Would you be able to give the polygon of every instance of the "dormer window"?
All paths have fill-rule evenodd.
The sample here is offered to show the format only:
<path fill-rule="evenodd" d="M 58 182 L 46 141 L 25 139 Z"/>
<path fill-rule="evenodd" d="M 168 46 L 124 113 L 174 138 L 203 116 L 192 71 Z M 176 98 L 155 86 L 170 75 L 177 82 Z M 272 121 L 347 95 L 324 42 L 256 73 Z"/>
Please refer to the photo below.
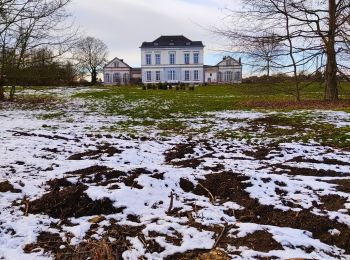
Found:
<path fill-rule="evenodd" d="M 186 46 L 190 46 L 192 44 L 190 42 L 186 42 Z"/>
<path fill-rule="evenodd" d="M 174 43 L 172 42 L 168 45 L 173 46 L 174 46 Z"/>
<path fill-rule="evenodd" d="M 158 46 L 160 44 L 158 43 L 154 43 L 154 46 Z"/>

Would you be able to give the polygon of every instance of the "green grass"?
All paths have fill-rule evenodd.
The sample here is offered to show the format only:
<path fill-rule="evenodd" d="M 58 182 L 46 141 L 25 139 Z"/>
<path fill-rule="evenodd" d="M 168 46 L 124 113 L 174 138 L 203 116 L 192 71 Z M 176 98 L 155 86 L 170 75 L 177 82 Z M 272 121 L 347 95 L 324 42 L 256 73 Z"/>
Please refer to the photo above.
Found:
<path fill-rule="evenodd" d="M 89 101 L 90 108 L 94 111 L 102 107 L 103 111 L 108 114 L 126 115 L 135 118 L 145 118 L 158 119 L 175 118 L 179 113 L 183 116 L 193 116 L 204 112 L 228 110 L 241 109 L 251 109 L 243 103 L 247 102 L 277 102 L 290 102 L 296 99 L 292 94 L 293 90 L 293 86 L 286 84 L 242 84 L 240 85 L 202 86 L 193 91 L 159 90 L 142 90 L 141 87 L 132 86 L 124 87 L 101 87 L 89 92 L 76 94 L 75 97 L 83 98 Z M 324 93 L 319 84 L 314 83 L 305 86 L 302 91 L 302 99 L 313 100 L 322 100 Z M 350 84 L 343 84 L 339 95 L 344 99 L 350 99 Z"/>

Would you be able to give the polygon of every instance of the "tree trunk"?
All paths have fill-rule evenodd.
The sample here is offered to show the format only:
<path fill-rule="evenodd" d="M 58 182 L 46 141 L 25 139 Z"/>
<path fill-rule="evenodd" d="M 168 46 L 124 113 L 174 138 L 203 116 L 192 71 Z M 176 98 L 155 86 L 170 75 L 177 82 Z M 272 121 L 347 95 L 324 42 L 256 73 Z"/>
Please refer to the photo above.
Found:
<path fill-rule="evenodd" d="M 15 90 L 15 86 L 14 85 L 11 87 L 9 100 L 12 102 L 14 101 Z"/>
<path fill-rule="evenodd" d="M 91 81 L 92 85 L 95 85 L 97 82 L 97 73 L 96 69 L 92 69 L 91 77 Z"/>
<path fill-rule="evenodd" d="M 0 86 L 0 101 L 4 101 L 5 99 L 5 92 L 4 94 L 5 90 L 4 87 L 1 83 Z"/>
<path fill-rule="evenodd" d="M 338 100 L 338 95 L 337 72 L 337 64 L 335 46 L 336 23 L 336 0 L 329 0 L 329 27 L 328 40 L 326 43 L 327 60 L 326 69 L 326 99 L 333 102 Z"/>

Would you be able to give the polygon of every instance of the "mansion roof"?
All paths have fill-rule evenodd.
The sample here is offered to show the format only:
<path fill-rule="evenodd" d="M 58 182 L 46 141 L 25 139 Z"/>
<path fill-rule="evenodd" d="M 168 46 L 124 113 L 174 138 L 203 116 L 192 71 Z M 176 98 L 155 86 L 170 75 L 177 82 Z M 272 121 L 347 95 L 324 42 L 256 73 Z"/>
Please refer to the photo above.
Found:
<path fill-rule="evenodd" d="M 158 38 L 152 42 L 144 42 L 142 43 L 141 48 L 163 48 L 168 47 L 166 48 L 177 47 L 204 47 L 202 41 L 192 41 L 182 35 L 176 35 L 174 36 L 162 36 Z"/>

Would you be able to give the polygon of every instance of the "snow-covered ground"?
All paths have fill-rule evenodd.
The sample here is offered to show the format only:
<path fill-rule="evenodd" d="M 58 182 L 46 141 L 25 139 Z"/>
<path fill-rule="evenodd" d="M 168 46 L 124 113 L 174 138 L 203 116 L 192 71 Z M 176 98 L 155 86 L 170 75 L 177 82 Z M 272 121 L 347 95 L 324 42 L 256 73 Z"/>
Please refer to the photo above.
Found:
<path fill-rule="evenodd" d="M 321 145 L 315 142 L 281 142 L 274 146 L 269 139 L 254 142 L 241 138 L 217 138 L 217 133 L 227 130 L 244 132 L 251 121 L 265 117 L 274 112 L 260 112 L 230 111 L 205 113 L 199 118 L 182 119 L 190 129 L 199 129 L 209 124 L 211 130 L 198 135 L 173 134 L 166 137 L 159 135 L 161 131 L 151 127 L 137 127 L 140 136 L 130 135 L 126 132 L 109 132 L 104 130 L 131 119 L 125 116 L 110 116 L 85 111 L 76 99 L 62 108 L 64 115 L 58 118 L 44 119 L 43 115 L 62 111 L 8 109 L 0 111 L 0 184 L 8 181 L 10 186 L 0 193 L 0 259 L 42 259 L 51 258 L 61 250 L 96 240 L 107 239 L 112 246 L 119 236 L 108 231 L 116 227 L 137 228 L 136 232 L 125 235 L 128 246 L 122 253 L 123 259 L 137 259 L 142 256 L 147 259 L 160 259 L 198 249 L 212 251 L 216 249 L 223 250 L 227 258 L 246 259 L 257 257 L 324 259 L 350 259 L 350 212 L 350 152 Z M 103 209 L 94 209 L 95 214 L 84 210 L 78 217 L 71 214 L 56 216 L 66 202 L 58 201 L 77 185 L 85 186 L 83 193 L 93 201 L 102 201 L 108 198 L 116 210 L 109 214 Z M 310 117 L 339 126 L 348 126 L 350 115 L 344 112 L 328 112 L 314 111 Z M 59 234 L 61 241 L 56 252 L 52 252 L 37 239 L 44 232 Z M 260 232 L 273 242 L 262 248 L 256 245 L 262 241 L 251 236 Z M 65 185 L 49 186 L 52 180 L 69 181 Z M 66 96 L 83 90 L 67 90 Z M 48 202 L 45 208 L 39 207 L 45 198 Z M 57 202 L 46 194 L 57 195 Z M 79 203 L 74 206 L 79 211 Z"/>

